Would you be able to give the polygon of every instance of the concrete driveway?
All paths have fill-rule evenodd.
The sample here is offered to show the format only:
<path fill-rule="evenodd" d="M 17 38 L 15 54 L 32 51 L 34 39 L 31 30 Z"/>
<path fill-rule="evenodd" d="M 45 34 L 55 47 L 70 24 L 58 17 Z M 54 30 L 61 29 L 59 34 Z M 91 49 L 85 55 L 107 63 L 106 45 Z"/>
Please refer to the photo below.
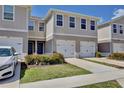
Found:
<path fill-rule="evenodd" d="M 0 88 L 19 88 L 19 84 L 20 72 L 20 66 L 21 68 L 20 63 L 18 63 L 16 67 L 15 75 L 12 77 L 4 80 L 0 80 Z"/>

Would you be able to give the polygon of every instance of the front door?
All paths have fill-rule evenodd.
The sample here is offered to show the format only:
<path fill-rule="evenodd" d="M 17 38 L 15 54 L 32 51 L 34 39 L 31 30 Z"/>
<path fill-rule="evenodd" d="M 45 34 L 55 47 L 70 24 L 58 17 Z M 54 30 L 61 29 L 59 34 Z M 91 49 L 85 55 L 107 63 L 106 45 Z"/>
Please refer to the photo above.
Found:
<path fill-rule="evenodd" d="M 44 42 L 40 41 L 37 41 L 37 54 L 43 54 L 44 52 Z"/>
<path fill-rule="evenodd" d="M 33 41 L 28 41 L 28 54 L 32 54 L 35 53 L 35 42 Z"/>

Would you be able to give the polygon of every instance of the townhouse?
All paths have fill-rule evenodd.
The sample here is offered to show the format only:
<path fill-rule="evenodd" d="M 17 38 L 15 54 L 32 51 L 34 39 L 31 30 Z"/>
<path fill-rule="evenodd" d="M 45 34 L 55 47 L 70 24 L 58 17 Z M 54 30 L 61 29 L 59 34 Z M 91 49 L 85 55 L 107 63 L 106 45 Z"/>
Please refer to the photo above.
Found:
<path fill-rule="evenodd" d="M 14 49 L 16 49 L 18 53 L 23 55 L 27 54 L 28 50 L 28 36 L 27 38 L 28 34 L 28 25 L 29 17 L 31 9 L 31 7 L 29 6 L 14 6 L 6 5 L 4 6 L 0 5 L 0 45 L 3 46 L 1 45 L 6 46 L 12 46 L 16 48 Z"/>
<path fill-rule="evenodd" d="M 31 10 L 31 6 L 12 6 L 6 5 L 4 6 L 0 6 L 0 33 L 0 45 L 7 45 L 15 47 L 16 50 L 21 54 L 34 54 L 32 53 L 38 54 L 49 53 L 58 52 L 62 53 L 65 57 L 77 57 L 75 56 L 82 57 L 90 57 L 95 56 L 95 52 L 97 51 L 97 21 L 99 21 L 99 18 L 92 16 L 84 15 L 82 14 L 65 11 L 53 9 L 50 9 L 47 14 L 44 18 L 40 18 L 35 16 L 30 16 Z"/>
<path fill-rule="evenodd" d="M 105 56 L 107 56 L 112 53 L 117 52 L 124 52 L 124 16 L 123 16 L 116 18 L 112 20 L 102 24 L 98 26 L 98 50 Z"/>
<path fill-rule="evenodd" d="M 50 10 L 49 10 L 48 14 L 45 19 L 46 19 L 46 52 L 52 52 L 56 51 L 61 53 L 66 57 L 73 57 L 77 56 L 84 57 L 88 57 L 95 56 L 95 53 L 97 49 L 97 22 L 99 19 L 99 18 L 91 16 L 76 13 L 65 11 L 52 9 Z"/>

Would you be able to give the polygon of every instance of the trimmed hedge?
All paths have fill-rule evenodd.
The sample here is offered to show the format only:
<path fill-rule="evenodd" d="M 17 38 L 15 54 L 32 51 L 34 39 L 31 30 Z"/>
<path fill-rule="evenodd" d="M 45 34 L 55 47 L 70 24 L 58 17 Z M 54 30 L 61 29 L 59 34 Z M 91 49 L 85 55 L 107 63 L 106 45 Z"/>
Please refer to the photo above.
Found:
<path fill-rule="evenodd" d="M 56 64 L 63 64 L 65 61 L 63 55 L 59 53 L 54 53 L 50 55 L 40 55 L 36 54 L 30 55 L 25 56 L 25 63 L 28 65 L 40 65 L 38 64 L 44 65 L 51 64 L 49 65 Z"/>
<path fill-rule="evenodd" d="M 101 53 L 100 52 L 96 52 L 95 56 L 98 58 L 102 57 Z"/>
<path fill-rule="evenodd" d="M 124 53 L 113 53 L 107 57 L 110 59 L 121 60 L 124 60 Z"/>

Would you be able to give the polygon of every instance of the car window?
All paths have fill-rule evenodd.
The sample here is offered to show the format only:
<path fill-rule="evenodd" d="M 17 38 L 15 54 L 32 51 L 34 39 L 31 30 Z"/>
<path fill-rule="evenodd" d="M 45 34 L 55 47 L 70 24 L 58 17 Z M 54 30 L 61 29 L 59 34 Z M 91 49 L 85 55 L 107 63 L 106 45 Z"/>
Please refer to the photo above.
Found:
<path fill-rule="evenodd" d="M 0 48 L 0 57 L 12 56 L 10 55 L 12 55 L 11 50 L 11 49 L 4 48 Z"/>

